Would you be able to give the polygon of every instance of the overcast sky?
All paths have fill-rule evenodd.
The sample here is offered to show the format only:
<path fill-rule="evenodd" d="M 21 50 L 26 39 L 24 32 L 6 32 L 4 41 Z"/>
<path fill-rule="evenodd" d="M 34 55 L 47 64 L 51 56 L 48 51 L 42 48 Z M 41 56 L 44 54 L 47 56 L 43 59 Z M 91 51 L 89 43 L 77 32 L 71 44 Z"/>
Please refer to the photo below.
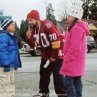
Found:
<path fill-rule="evenodd" d="M 46 10 L 46 5 L 49 1 L 50 2 L 52 3 L 55 10 L 56 10 L 55 14 L 58 15 L 59 11 L 58 13 L 59 7 L 58 8 L 59 4 L 62 0 L 0 0 L 0 10 L 4 10 L 4 14 L 7 15 L 11 15 L 14 21 L 16 21 L 18 24 L 19 25 L 21 21 L 21 20 L 25 20 L 26 18 L 27 13 L 31 11 L 33 9 L 37 9 L 40 13 L 41 19 L 45 19 L 46 12 L 45 8 Z M 70 1 L 72 0 L 64 0 L 68 6 L 70 5 Z"/>

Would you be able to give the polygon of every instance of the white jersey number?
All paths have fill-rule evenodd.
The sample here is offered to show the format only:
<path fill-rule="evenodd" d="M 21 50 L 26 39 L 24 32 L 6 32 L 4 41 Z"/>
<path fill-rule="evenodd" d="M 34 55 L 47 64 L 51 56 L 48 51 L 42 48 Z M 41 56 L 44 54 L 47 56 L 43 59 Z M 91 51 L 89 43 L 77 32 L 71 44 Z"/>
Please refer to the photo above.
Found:
<path fill-rule="evenodd" d="M 50 39 L 50 41 L 57 40 L 57 36 L 56 33 L 51 34 L 49 35 Z"/>
<path fill-rule="evenodd" d="M 45 34 L 46 33 L 40 33 L 42 46 L 45 48 L 46 47 L 50 46 L 50 44 Z"/>

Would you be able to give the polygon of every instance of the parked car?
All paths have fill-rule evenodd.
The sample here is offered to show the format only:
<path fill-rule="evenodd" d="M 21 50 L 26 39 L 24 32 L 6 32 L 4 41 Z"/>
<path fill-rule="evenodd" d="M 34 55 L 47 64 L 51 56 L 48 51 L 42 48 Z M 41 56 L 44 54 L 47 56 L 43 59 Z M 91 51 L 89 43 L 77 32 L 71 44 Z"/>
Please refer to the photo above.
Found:
<path fill-rule="evenodd" d="M 87 39 L 87 50 L 88 54 L 91 50 L 91 49 L 96 48 L 96 44 L 94 38 L 92 36 L 88 36 Z"/>
<path fill-rule="evenodd" d="M 38 46 L 34 48 L 31 48 L 26 42 L 23 46 L 23 49 L 27 52 L 33 56 L 40 56 L 41 54 L 41 48 L 42 47 Z"/>

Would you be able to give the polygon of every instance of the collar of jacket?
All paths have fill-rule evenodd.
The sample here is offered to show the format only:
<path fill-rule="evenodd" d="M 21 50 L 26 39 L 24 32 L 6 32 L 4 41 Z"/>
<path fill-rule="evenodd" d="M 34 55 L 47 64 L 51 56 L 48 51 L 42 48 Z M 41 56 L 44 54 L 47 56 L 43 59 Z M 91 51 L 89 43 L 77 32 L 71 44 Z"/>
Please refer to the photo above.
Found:
<path fill-rule="evenodd" d="M 2 33 L 5 33 L 11 36 L 14 36 L 14 34 L 10 34 L 8 31 L 4 30 L 2 30 Z"/>

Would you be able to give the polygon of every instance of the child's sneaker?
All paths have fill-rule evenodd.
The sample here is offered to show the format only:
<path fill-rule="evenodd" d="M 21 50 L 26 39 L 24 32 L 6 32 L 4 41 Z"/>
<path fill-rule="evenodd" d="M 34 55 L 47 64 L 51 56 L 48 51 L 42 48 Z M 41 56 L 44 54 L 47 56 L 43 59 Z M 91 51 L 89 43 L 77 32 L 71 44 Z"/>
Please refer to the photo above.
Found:
<path fill-rule="evenodd" d="M 42 97 L 44 95 L 41 93 L 37 93 L 32 96 L 34 97 Z"/>
<path fill-rule="evenodd" d="M 50 96 L 43 93 L 39 93 L 39 92 L 35 94 L 34 93 L 33 97 L 48 97 Z"/>

